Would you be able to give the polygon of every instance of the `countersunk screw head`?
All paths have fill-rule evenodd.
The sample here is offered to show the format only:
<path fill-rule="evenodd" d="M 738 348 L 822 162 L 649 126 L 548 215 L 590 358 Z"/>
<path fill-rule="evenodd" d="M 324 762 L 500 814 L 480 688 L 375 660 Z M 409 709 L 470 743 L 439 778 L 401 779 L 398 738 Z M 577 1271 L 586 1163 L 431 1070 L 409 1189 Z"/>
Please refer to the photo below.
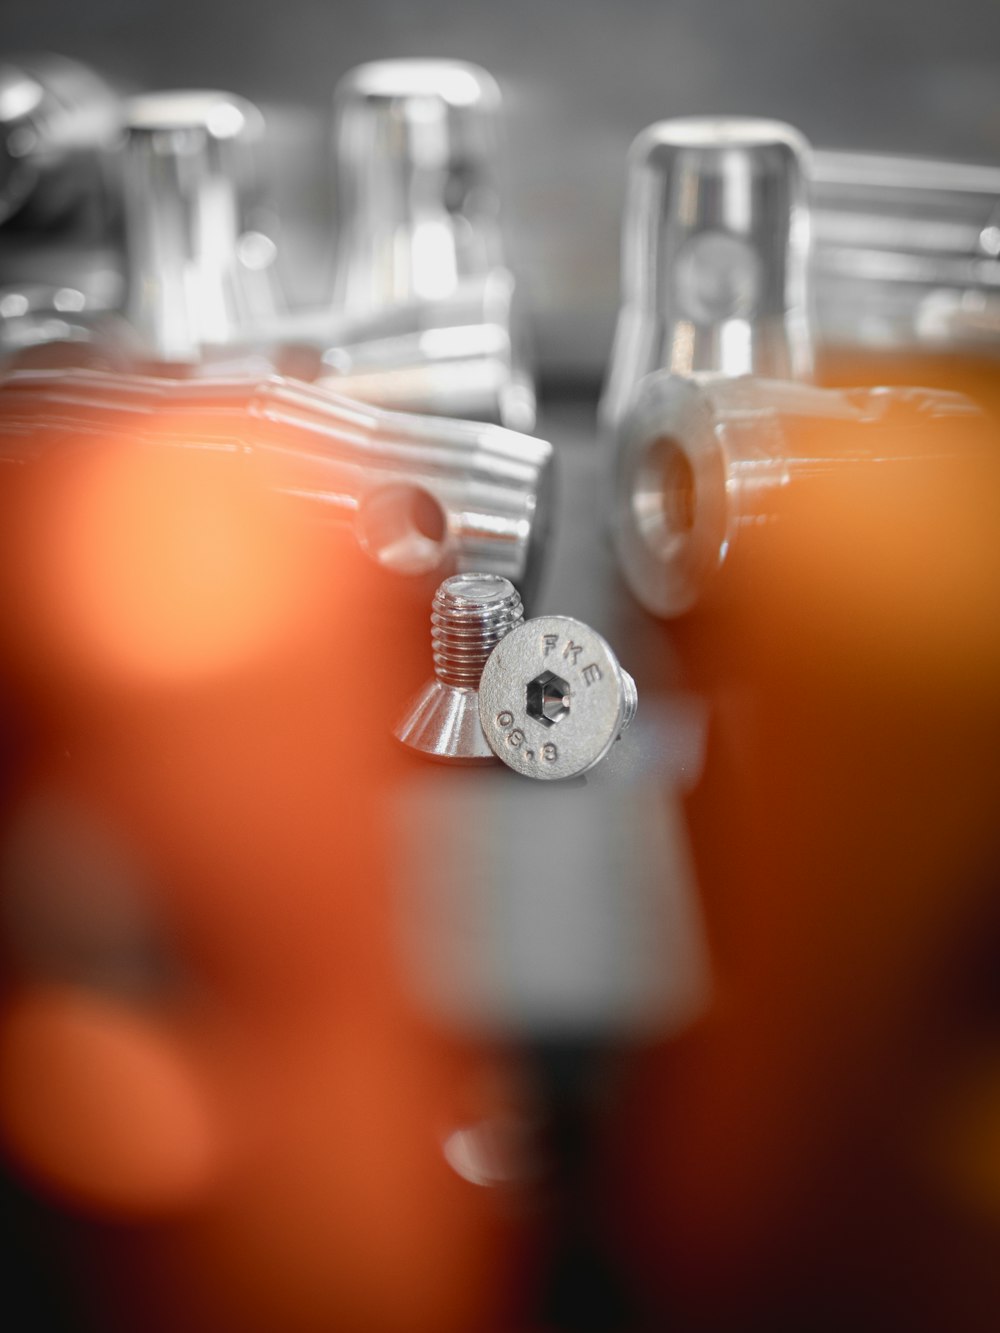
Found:
<path fill-rule="evenodd" d="M 634 681 L 621 667 L 604 638 L 577 619 L 550 615 L 524 622 L 505 635 L 490 653 L 479 684 L 479 709 L 483 730 L 493 752 L 510 767 L 529 777 L 551 780 L 582 775 L 603 759 L 635 714 L 638 700 Z"/>
<path fill-rule="evenodd" d="M 520 596 L 508 579 L 491 573 L 464 573 L 444 580 L 434 596 L 431 619 L 435 677 L 411 700 L 393 731 L 398 741 L 437 761 L 468 764 L 493 763 L 494 756 L 484 737 L 478 714 L 477 689 L 484 664 L 493 648 L 515 626 L 523 621 L 523 608 Z"/>

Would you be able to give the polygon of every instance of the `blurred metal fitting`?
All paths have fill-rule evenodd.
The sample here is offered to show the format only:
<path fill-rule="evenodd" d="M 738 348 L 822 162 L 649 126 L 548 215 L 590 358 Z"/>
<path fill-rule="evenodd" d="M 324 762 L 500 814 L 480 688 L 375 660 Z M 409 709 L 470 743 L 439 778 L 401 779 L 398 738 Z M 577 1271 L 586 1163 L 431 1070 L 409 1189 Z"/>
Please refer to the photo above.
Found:
<path fill-rule="evenodd" d="M 23 349 L 57 341 L 90 342 L 94 337 L 93 327 L 88 318 L 89 310 L 86 294 L 74 287 L 35 283 L 10 285 L 0 288 L 0 355 L 7 357 Z"/>
<path fill-rule="evenodd" d="M 120 122 L 119 97 L 96 73 L 78 62 L 53 54 L 16 56 L 0 62 L 0 224 L 24 210 L 34 226 L 59 220 L 87 203 L 107 204 L 105 155 L 113 142 Z"/>
<path fill-rule="evenodd" d="M 498 642 L 523 621 L 523 606 L 519 594 L 508 579 L 492 574 L 470 572 L 454 576 L 441 583 L 434 597 L 431 618 L 435 677 L 410 701 L 393 730 L 400 742 L 434 760 L 467 764 L 493 763 L 494 757 L 480 723 L 478 687 L 485 663 Z"/>
<path fill-rule="evenodd" d="M 747 377 L 699 382 L 663 374 L 647 378 L 621 428 L 613 519 L 614 538 L 622 571 L 633 594 L 653 614 L 668 618 L 686 613 L 704 596 L 723 564 L 738 559 L 741 547 L 773 516 L 777 496 L 804 479 L 872 464 L 872 459 L 939 456 L 961 452 L 968 437 L 963 428 L 983 421 L 981 411 L 963 395 L 938 390 L 899 388 L 840 390 Z"/>
<path fill-rule="evenodd" d="M 27 455 L 53 425 L 70 429 L 79 437 L 107 438 L 109 434 L 190 448 L 241 447 L 249 460 L 266 469 L 267 483 L 315 508 L 325 521 L 348 528 L 373 561 L 402 574 L 478 571 L 505 576 L 527 594 L 540 572 L 551 514 L 553 451 L 549 443 L 493 425 L 388 412 L 291 379 L 173 379 L 85 371 L 59 372 L 16 370 L 0 377 L 0 430 L 6 438 L 0 457 L 13 461 Z"/>
<path fill-rule="evenodd" d="M 631 404 L 641 379 L 659 369 L 686 376 L 753 374 L 776 379 L 808 379 L 813 369 L 807 301 L 809 222 L 806 192 L 809 146 L 795 129 L 776 121 L 735 118 L 692 118 L 664 121 L 647 128 L 632 144 L 622 235 L 622 301 L 600 413 L 604 429 L 611 436 Z"/>
<path fill-rule="evenodd" d="M 599 764 L 634 718 L 639 703 L 634 679 L 622 669 L 608 642 L 583 622 L 564 616 L 543 616 L 523 623 L 496 645 L 482 673 L 478 691 L 481 725 L 492 752 L 510 768 L 532 779 L 551 780 L 580 776 Z"/>
<path fill-rule="evenodd" d="M 522 354 L 520 319 L 516 309 L 513 279 L 508 270 L 497 268 L 481 281 L 471 280 L 448 301 L 409 303 L 349 331 L 344 341 L 324 351 L 318 382 L 327 385 L 332 391 L 394 409 L 494 422 L 522 431 L 532 431 L 536 418 L 535 390 Z"/>
<path fill-rule="evenodd" d="M 127 369 L 127 335 L 114 312 L 116 290 L 113 285 L 89 284 L 86 289 L 70 285 L 23 283 L 0 287 L 0 361 L 10 368 L 33 366 L 70 369 L 86 366 L 119 370 Z"/>
<path fill-rule="evenodd" d="M 498 143 L 499 88 L 490 74 L 474 65 L 450 60 L 390 60 L 361 65 L 342 78 L 334 94 L 334 163 L 338 230 L 333 301 L 335 309 L 353 314 L 375 314 L 402 302 L 443 300 L 453 295 L 464 280 L 481 278 L 502 261 L 498 219 L 499 201 L 494 175 Z"/>
<path fill-rule="evenodd" d="M 333 324 L 324 363 L 368 378 L 362 392 L 387 405 L 487 419 L 530 431 L 535 421 L 534 392 L 525 354 L 523 324 L 516 301 L 514 277 L 505 266 L 499 224 L 499 191 L 496 180 L 501 94 L 493 77 L 475 65 L 448 60 L 393 60 L 361 65 L 341 79 L 334 96 L 334 168 L 338 223 L 333 290 Z"/>
<path fill-rule="evenodd" d="M 492 422 L 527 432 L 533 429 L 536 418 L 535 390 L 523 356 L 523 330 L 516 304 L 513 279 L 507 269 L 496 268 L 482 281 L 470 280 L 447 301 L 412 301 L 372 316 L 354 318 L 325 311 L 292 311 L 263 328 L 260 346 L 277 367 L 325 386 L 335 392 L 392 409 Z"/>
<path fill-rule="evenodd" d="M 1000 171 L 998 167 L 872 154 L 816 151 L 811 162 L 814 238 L 813 269 L 818 335 L 825 344 L 844 347 L 899 348 L 1000 347 Z"/>
<path fill-rule="evenodd" d="M 124 313 L 138 338 L 141 354 L 155 363 L 196 364 L 207 351 L 254 341 L 259 326 L 276 317 L 278 301 L 272 269 L 274 246 L 266 236 L 248 229 L 247 217 L 256 183 L 254 148 L 263 133 L 264 119 L 256 107 L 239 97 L 218 91 L 176 91 L 144 95 L 130 100 L 125 111 L 124 179 L 126 286 Z"/>

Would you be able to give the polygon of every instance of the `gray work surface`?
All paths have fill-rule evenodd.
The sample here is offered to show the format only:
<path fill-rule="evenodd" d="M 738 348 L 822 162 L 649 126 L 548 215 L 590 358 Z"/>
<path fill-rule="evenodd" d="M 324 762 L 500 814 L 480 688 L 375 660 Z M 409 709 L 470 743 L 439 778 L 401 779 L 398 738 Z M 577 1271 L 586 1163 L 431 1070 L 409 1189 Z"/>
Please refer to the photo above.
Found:
<path fill-rule="evenodd" d="M 453 768 L 414 759 L 397 790 L 398 874 L 405 918 L 403 934 L 419 991 L 437 1014 L 458 1025 L 507 1037 L 565 1038 L 655 1036 L 675 1030 L 698 1009 L 707 983 L 704 947 L 680 795 L 698 775 L 704 731 L 704 708 L 679 688 L 663 628 L 634 602 L 617 573 L 607 529 L 608 458 L 596 437 L 594 402 L 583 400 L 545 403 L 537 432 L 554 443 L 559 465 L 556 513 L 540 595 L 526 613 L 570 615 L 588 623 L 609 641 L 622 664 L 636 679 L 640 703 L 635 720 L 604 762 L 583 777 L 562 782 L 532 781 L 503 767 Z"/>

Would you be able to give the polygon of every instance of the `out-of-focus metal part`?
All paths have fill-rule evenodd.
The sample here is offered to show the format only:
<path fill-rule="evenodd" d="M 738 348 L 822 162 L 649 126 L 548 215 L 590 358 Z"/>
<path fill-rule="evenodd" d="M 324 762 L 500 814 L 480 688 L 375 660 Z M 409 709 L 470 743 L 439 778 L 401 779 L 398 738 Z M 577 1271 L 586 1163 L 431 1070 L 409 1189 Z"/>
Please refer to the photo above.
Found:
<path fill-rule="evenodd" d="M 872 462 L 887 450 L 898 460 L 901 438 L 917 459 L 931 440 L 938 455 L 963 449 L 963 428 L 982 418 L 979 409 L 961 394 L 926 389 L 882 388 L 843 391 L 749 377 L 701 382 L 664 374 L 648 377 L 620 431 L 621 447 L 612 524 L 619 561 L 631 591 L 648 611 L 668 619 L 690 610 L 704 594 L 723 563 L 732 560 L 748 534 L 771 516 L 776 496 L 799 479 Z M 830 431 L 817 427 L 842 424 L 833 445 Z M 857 443 L 849 445 L 848 427 Z"/>
<path fill-rule="evenodd" d="M 480 681 L 479 707 L 482 726 L 492 751 L 510 767 L 527 777 L 552 780 L 583 775 L 601 761 L 634 717 L 638 706 L 635 682 L 621 667 L 608 643 L 590 627 L 570 617 L 546 616 L 527 621 L 504 637 L 489 656 Z"/>
<path fill-rule="evenodd" d="M 1000 167 L 862 153 L 817 151 L 812 162 L 814 243 L 813 268 L 819 338 L 829 345 L 879 348 L 1000 346 L 997 305 L 1000 295 Z"/>
<path fill-rule="evenodd" d="M 511 272 L 505 267 L 499 225 L 499 193 L 495 174 L 501 94 L 493 77 L 475 65 L 449 60 L 388 60 L 359 66 L 341 79 L 334 96 L 334 159 L 338 229 L 333 290 L 333 320 L 362 321 L 362 330 L 329 337 L 326 363 L 338 370 L 345 359 L 357 372 L 373 376 L 364 388 L 387 404 L 492 420 L 530 431 L 535 417 L 534 392 L 524 353 L 523 327 Z"/>
<path fill-rule="evenodd" d="M 25 348 L 56 341 L 90 342 L 94 336 L 92 325 L 87 321 L 88 305 L 86 295 L 74 287 L 30 283 L 0 287 L 0 354 L 5 356 Z"/>
<path fill-rule="evenodd" d="M 314 363 L 303 362 L 303 376 L 330 387 L 333 391 L 390 408 L 496 422 L 517 430 L 531 431 L 536 418 L 534 387 L 518 351 L 519 325 L 513 280 L 508 270 L 496 267 L 481 279 L 469 279 L 448 299 L 433 302 L 409 301 L 372 316 L 353 316 L 322 311 L 292 311 L 263 330 L 276 362 L 313 351 Z"/>
<path fill-rule="evenodd" d="M 808 379 L 812 371 L 812 351 L 807 304 L 809 216 L 805 189 L 809 147 L 797 130 L 776 121 L 736 118 L 687 118 L 660 122 L 643 131 L 631 146 L 622 238 L 622 301 L 601 409 L 603 428 L 612 435 L 645 376 L 660 369 L 687 376 L 752 374 L 779 379 Z"/>
<path fill-rule="evenodd" d="M 104 290 L 92 285 L 89 291 L 68 285 L 25 283 L 0 287 L 0 360 L 10 367 L 40 366 L 70 368 L 87 366 L 120 370 L 127 369 L 126 336 L 113 310 L 114 303 L 105 299 L 114 289 Z"/>
<path fill-rule="evenodd" d="M 470 279 L 453 297 L 445 301 L 410 303 L 353 332 L 353 337 L 325 350 L 320 381 L 335 391 L 399 409 L 497 422 L 516 430 L 531 432 L 536 420 L 535 390 L 520 350 L 521 329 L 513 278 L 507 269 L 495 268 L 481 280 Z"/>
<path fill-rule="evenodd" d="M 0 62 L 0 224 L 24 210 L 33 224 L 44 224 L 60 219 L 87 202 L 106 201 L 105 154 L 116 136 L 120 117 L 118 96 L 96 73 L 78 62 L 50 53 L 12 57 Z"/>
<path fill-rule="evenodd" d="M 494 757 L 480 723 L 478 688 L 483 669 L 496 644 L 524 620 L 521 597 L 508 579 L 493 574 L 465 573 L 444 580 L 435 594 L 431 617 L 435 677 L 409 702 L 393 731 L 399 741 L 429 758 L 445 762 L 472 764 L 494 763 Z"/>
<path fill-rule="evenodd" d="M 339 83 L 334 96 L 334 142 L 337 207 L 339 218 L 333 306 L 353 314 L 376 314 L 401 302 L 448 299 L 465 279 L 479 278 L 502 261 L 498 219 L 499 202 L 494 176 L 501 94 L 495 80 L 484 70 L 467 63 L 443 60 L 388 60 L 362 65 L 349 72 Z"/>
<path fill-rule="evenodd" d="M 256 341 L 259 328 L 275 318 L 279 305 L 273 272 L 274 247 L 269 238 L 245 226 L 255 183 L 254 147 L 263 133 L 264 120 L 257 108 L 242 98 L 219 91 L 171 91 L 139 96 L 126 105 L 123 174 L 127 279 L 124 311 L 148 360 L 171 364 L 194 364 L 216 351 Z"/>
<path fill-rule="evenodd" d="M 370 557 L 387 569 L 407 574 L 476 570 L 505 576 L 526 593 L 539 575 L 551 512 L 553 449 L 547 442 L 494 425 L 388 412 L 291 379 L 183 379 L 103 373 L 13 370 L 0 378 L 0 428 L 6 438 L 0 457 L 14 462 L 27 455 L 52 426 L 67 426 L 78 436 L 102 439 L 117 432 L 132 438 L 188 447 L 236 447 L 267 470 L 269 483 L 316 508 L 326 520 L 349 528 Z"/>

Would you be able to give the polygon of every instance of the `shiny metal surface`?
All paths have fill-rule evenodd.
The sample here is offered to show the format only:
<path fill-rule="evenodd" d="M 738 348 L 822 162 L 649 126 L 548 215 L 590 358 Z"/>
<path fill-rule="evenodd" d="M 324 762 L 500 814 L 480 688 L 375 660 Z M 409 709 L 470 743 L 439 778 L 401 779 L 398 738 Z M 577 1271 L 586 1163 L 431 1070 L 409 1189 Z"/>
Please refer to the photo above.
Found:
<path fill-rule="evenodd" d="M 495 168 L 500 91 L 493 77 L 475 65 L 447 60 L 390 60 L 361 65 L 341 79 L 334 96 L 334 161 L 338 223 L 333 307 L 352 313 L 374 313 L 411 300 L 440 300 L 451 296 L 465 279 L 480 278 L 502 261 Z"/>
<path fill-rule="evenodd" d="M 396 409 L 495 422 L 517 430 L 531 431 L 536 420 L 535 393 L 522 350 L 523 332 L 513 278 L 507 269 L 497 267 L 481 278 L 466 279 L 450 298 L 434 301 L 410 300 L 374 315 L 353 316 L 345 312 L 294 311 L 262 328 L 262 339 L 279 358 L 281 345 L 311 351 L 315 359 L 309 375 L 337 392 Z"/>
<path fill-rule="evenodd" d="M 118 96 L 96 73 L 77 61 L 47 53 L 13 57 L 0 63 L 0 224 L 27 208 L 34 223 L 45 224 L 61 218 L 80 205 L 101 199 L 106 182 L 100 157 L 110 146 L 120 124 Z"/>
<path fill-rule="evenodd" d="M 501 94 L 490 73 L 464 61 L 410 59 L 379 61 L 359 66 L 343 77 L 335 91 L 333 135 L 337 227 L 332 309 L 335 319 L 372 321 L 363 337 L 329 339 L 333 364 L 345 354 L 355 363 L 366 358 L 358 344 L 383 340 L 379 322 L 402 319 L 409 335 L 419 323 L 421 336 L 391 349 L 390 376 L 366 387 L 401 406 L 500 421 L 518 429 L 532 429 L 535 414 L 533 389 L 526 365 L 514 279 L 505 263 L 500 229 L 497 166 Z M 455 305 L 465 311 L 456 323 Z"/>
<path fill-rule="evenodd" d="M 479 707 L 483 729 L 492 751 L 517 773 L 537 779 L 552 780 L 583 775 L 601 761 L 634 717 L 638 706 L 635 682 L 623 671 L 606 640 L 581 621 L 565 616 L 545 616 L 529 620 L 505 636 L 489 656 L 480 681 Z"/>
<path fill-rule="evenodd" d="M 837 346 L 932 347 L 1000 346 L 995 308 L 1000 287 L 1000 167 L 858 152 L 817 152 L 813 159 L 814 275 L 819 336 Z"/>
<path fill-rule="evenodd" d="M 958 427 L 980 418 L 979 409 L 963 395 L 930 389 L 882 388 L 844 391 L 747 377 L 699 383 L 665 374 L 648 377 L 622 427 L 613 519 L 614 538 L 621 569 L 634 596 L 653 614 L 670 618 L 690 610 L 705 593 L 724 562 L 732 561 L 756 526 L 767 523 L 777 496 L 798 480 L 860 464 L 867 467 L 886 450 L 898 459 L 901 441 L 917 458 L 929 437 L 939 454 L 964 448 Z M 845 429 L 833 435 L 821 428 L 832 422 L 856 432 L 848 443 Z M 886 422 L 892 426 L 892 440 L 880 429 Z"/>
<path fill-rule="evenodd" d="M 524 619 L 522 600 L 510 580 L 491 574 L 469 573 L 453 576 L 442 583 L 435 594 L 431 618 L 435 677 L 410 701 L 394 728 L 395 737 L 410 748 L 437 761 L 470 764 L 494 763 L 494 756 L 484 736 L 479 714 L 478 687 L 483 668 L 494 647 Z"/>
<path fill-rule="evenodd" d="M 83 438 L 102 439 L 115 432 L 185 447 L 238 447 L 268 471 L 272 485 L 318 508 L 326 521 L 348 527 L 371 558 L 386 568 L 404 574 L 474 570 L 503 575 L 524 591 L 534 586 L 544 557 L 552 499 L 553 450 L 547 442 L 493 425 L 388 412 L 288 378 L 173 379 L 112 373 L 12 370 L 0 379 L 0 418 L 6 438 L 4 457 L 13 462 L 33 449 L 53 425 L 69 426 Z"/>
<path fill-rule="evenodd" d="M 92 342 L 95 337 L 93 315 L 107 313 L 96 309 L 84 293 L 75 287 L 29 283 L 0 287 L 0 355 L 7 357 L 23 349 L 54 342 Z"/>
<path fill-rule="evenodd" d="M 664 121 L 647 128 L 632 144 L 622 230 L 621 305 L 601 409 L 605 431 L 612 432 L 627 410 L 644 375 L 660 369 L 683 375 L 757 375 L 775 378 L 808 378 L 813 367 L 807 305 L 809 230 L 806 185 L 809 146 L 797 131 L 779 122 L 721 116 Z"/>
<path fill-rule="evenodd" d="M 144 357 L 168 363 L 196 363 L 207 350 L 253 341 L 258 326 L 275 316 L 279 303 L 270 266 L 275 256 L 267 238 L 247 230 L 247 212 L 257 183 L 254 150 L 264 131 L 263 117 L 254 105 L 229 93 L 213 91 L 175 91 L 139 96 L 127 104 L 124 158 L 125 247 L 127 278 L 124 313 L 137 334 Z"/>

